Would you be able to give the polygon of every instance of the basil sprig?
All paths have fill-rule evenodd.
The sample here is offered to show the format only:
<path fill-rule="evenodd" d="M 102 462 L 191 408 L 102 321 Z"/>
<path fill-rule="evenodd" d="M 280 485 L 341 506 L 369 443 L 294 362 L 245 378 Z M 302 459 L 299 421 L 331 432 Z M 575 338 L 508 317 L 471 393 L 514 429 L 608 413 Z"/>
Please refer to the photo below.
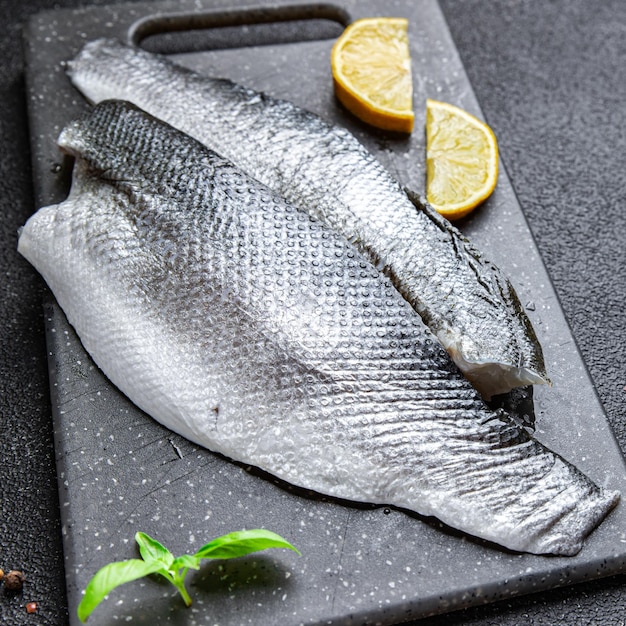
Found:
<path fill-rule="evenodd" d="M 184 585 L 184 580 L 189 569 L 199 570 L 202 559 L 231 559 L 269 548 L 286 548 L 300 554 L 296 548 L 276 533 L 261 529 L 233 532 L 214 539 L 200 548 L 197 552 L 191 555 L 185 554 L 175 558 L 171 552 L 155 539 L 142 532 L 136 532 L 135 539 L 139 547 L 141 559 L 133 559 L 107 564 L 98 571 L 89 582 L 77 610 L 79 619 L 84 622 L 103 599 L 115 588 L 125 583 L 153 574 L 160 574 L 177 589 L 187 606 L 191 606 L 192 601 Z"/>

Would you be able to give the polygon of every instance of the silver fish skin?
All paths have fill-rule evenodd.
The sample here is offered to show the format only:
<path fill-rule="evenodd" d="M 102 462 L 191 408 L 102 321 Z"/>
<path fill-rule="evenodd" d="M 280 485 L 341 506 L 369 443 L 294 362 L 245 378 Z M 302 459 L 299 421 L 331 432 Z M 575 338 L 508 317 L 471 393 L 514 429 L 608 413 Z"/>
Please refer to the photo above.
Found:
<path fill-rule="evenodd" d="M 287 101 L 278 100 L 226 80 L 204 77 L 171 62 L 166 58 L 104 38 L 87 44 L 74 60 L 68 62 L 68 73 L 73 83 L 92 103 L 111 98 L 127 100 L 199 140 L 304 210 L 332 226 L 368 255 L 386 274 L 432 330 L 460 368 L 487 399 L 522 385 L 549 383 L 539 341 L 510 281 L 455 228 L 425 203 L 410 200 L 397 182 L 347 130 L 332 125 Z"/>
<path fill-rule="evenodd" d="M 42 274 L 93 359 L 116 386 L 157 421 L 197 443 L 243 463 L 255 465 L 292 484 L 343 499 L 396 506 L 439 519 L 456 529 L 517 551 L 571 555 L 579 551 L 584 539 L 616 503 L 619 494 L 600 488 L 568 462 L 539 443 L 503 413 L 491 411 L 412 308 L 370 261 L 331 228 L 290 205 L 281 197 L 196 141 L 127 103 L 110 101 L 99 104 L 88 118 L 69 124 L 58 139 L 62 149 L 75 157 L 72 188 L 66 201 L 40 209 L 26 222 L 19 239 L 18 251 Z"/>

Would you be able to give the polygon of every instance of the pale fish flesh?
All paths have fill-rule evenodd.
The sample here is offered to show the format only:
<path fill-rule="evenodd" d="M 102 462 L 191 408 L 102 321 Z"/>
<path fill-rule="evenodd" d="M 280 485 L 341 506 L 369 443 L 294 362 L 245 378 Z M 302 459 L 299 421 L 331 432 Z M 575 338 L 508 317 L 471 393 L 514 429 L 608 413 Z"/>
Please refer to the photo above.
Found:
<path fill-rule="evenodd" d="M 104 38 L 87 44 L 77 57 L 67 65 L 73 83 L 92 103 L 111 98 L 128 100 L 157 117 L 191 135 L 282 195 L 290 202 L 326 222 L 369 255 L 370 259 L 383 270 L 432 330 L 460 368 L 487 399 L 518 386 L 549 382 L 539 342 L 510 282 L 496 266 L 488 260 L 460 233 L 426 204 L 410 199 L 398 183 L 347 130 L 333 125 L 287 101 L 278 100 L 226 80 L 207 78 L 177 65 L 163 57 Z"/>
<path fill-rule="evenodd" d="M 580 550 L 585 537 L 617 502 L 618 494 L 600 488 L 568 462 L 541 445 L 503 413 L 490 410 L 411 307 L 369 260 L 327 225 L 294 208 L 275 193 L 199 143 L 127 103 L 109 101 L 98 105 L 88 118 L 69 124 L 58 139 L 62 149 L 75 157 L 72 189 L 66 201 L 38 210 L 21 230 L 18 249 L 44 277 L 89 353 L 112 382 L 149 415 L 190 440 L 243 463 L 255 465 L 295 485 L 347 500 L 393 505 L 439 519 L 452 527 L 517 551 L 571 555 Z"/>

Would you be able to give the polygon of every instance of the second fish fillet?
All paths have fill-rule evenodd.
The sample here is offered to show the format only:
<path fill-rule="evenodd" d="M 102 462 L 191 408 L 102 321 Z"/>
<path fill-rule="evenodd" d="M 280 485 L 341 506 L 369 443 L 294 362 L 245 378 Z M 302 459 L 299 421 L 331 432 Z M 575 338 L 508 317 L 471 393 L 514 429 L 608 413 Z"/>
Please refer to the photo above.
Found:
<path fill-rule="evenodd" d="M 418 312 L 460 368 L 487 399 L 515 387 L 548 382 L 540 344 L 510 281 L 497 267 L 483 256 L 460 232 L 427 205 L 409 199 L 399 184 L 347 130 L 337 127 L 287 101 L 279 100 L 225 80 L 204 77 L 173 63 L 166 58 L 104 38 L 87 44 L 77 57 L 67 65 L 73 83 L 92 103 L 111 98 L 127 100 L 199 140 L 305 211 L 329 224 L 366 254 L 390 278 L 397 289 Z"/>

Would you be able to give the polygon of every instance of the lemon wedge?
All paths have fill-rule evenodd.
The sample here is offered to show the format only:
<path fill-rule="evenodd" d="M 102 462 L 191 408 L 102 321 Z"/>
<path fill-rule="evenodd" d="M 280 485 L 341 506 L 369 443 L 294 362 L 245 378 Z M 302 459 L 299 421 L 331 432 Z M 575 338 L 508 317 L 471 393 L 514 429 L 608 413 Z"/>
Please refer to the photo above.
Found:
<path fill-rule="evenodd" d="M 347 109 L 363 121 L 378 128 L 409 133 L 413 130 L 414 119 L 412 96 L 411 64 L 408 41 L 408 20 L 401 18 L 375 17 L 357 20 L 348 26 L 334 44 L 331 54 L 331 67 L 336 97 Z"/>
<path fill-rule="evenodd" d="M 498 150 L 496 137 L 488 125 L 460 108 L 446 103 L 428 99 L 426 113 L 426 179 L 427 199 L 436 210 L 450 220 L 460 219 L 469 213 L 491 195 L 496 185 L 498 174 Z"/>

